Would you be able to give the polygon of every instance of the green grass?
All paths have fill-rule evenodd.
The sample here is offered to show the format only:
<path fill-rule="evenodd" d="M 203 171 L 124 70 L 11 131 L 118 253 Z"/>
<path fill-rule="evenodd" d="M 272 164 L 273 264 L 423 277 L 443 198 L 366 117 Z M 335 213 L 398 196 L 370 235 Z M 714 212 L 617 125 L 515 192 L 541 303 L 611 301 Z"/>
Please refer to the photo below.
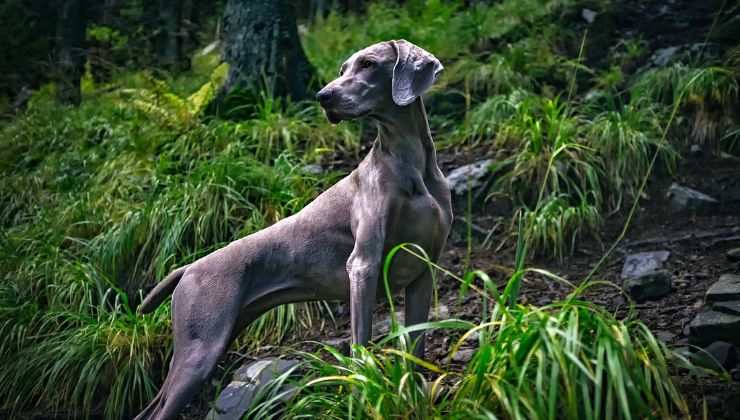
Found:
<path fill-rule="evenodd" d="M 520 262 L 504 289 L 498 290 L 484 273 L 474 272 L 459 279 L 484 296 L 481 323 L 452 319 L 424 324 L 413 329 L 442 329 L 446 334 L 461 337 L 450 342 L 448 355 L 453 356 L 463 345 L 475 348 L 472 358 L 461 370 L 418 360 L 408 352 L 407 329 L 399 329 L 370 349 L 355 346 L 352 356 L 346 356 L 326 345 L 319 354 L 298 354 L 304 361 L 297 384 L 298 392 L 287 404 L 282 403 L 281 385 L 291 382 L 286 375 L 279 378 L 258 400 L 251 413 L 262 418 L 395 418 L 414 419 L 481 418 L 532 419 L 674 418 L 688 415 L 687 404 L 671 377 L 671 364 L 690 366 L 685 359 L 670 350 L 652 334 L 646 326 L 634 318 L 619 320 L 598 306 L 581 299 L 581 294 L 598 283 L 583 284 L 563 300 L 539 308 L 515 303 L 522 277 L 534 273 L 547 275 L 554 281 L 564 281 L 542 270 L 524 269 Z"/>
<path fill-rule="evenodd" d="M 51 89 L 37 93 L 26 112 L 2 129 L 0 163 L 5 181 L 0 189 L 3 229 L 0 238 L 0 323 L 3 335 L 0 346 L 0 360 L 3 366 L 0 406 L 14 410 L 40 409 L 89 415 L 100 412 L 107 418 L 128 417 L 154 394 L 170 353 L 169 306 L 163 306 L 153 316 L 139 317 L 132 312 L 143 288 L 163 278 L 172 269 L 294 213 L 337 179 L 337 174 L 314 175 L 303 172 L 302 165 L 320 161 L 325 153 L 355 153 L 358 138 L 352 125 L 333 130 L 315 107 L 267 102 L 253 118 L 237 122 L 199 117 L 201 110 L 170 90 L 163 82 L 144 78 L 135 91 L 89 92 L 79 109 L 55 105 Z M 294 327 L 318 322 L 322 306 L 292 305 L 268 313 L 240 337 L 239 345 L 244 350 L 284 339 Z M 139 100 L 122 100 L 134 94 Z"/>
<path fill-rule="evenodd" d="M 40 89 L 20 115 L 0 121 L 0 359 L 0 408 L 18 412 L 33 410 L 81 417 L 101 414 L 108 419 L 128 418 L 149 399 L 161 382 L 171 348 L 168 304 L 144 318 L 131 314 L 144 288 L 153 285 L 171 270 L 298 211 L 343 174 L 332 172 L 317 175 L 306 173 L 303 166 L 359 155 L 359 124 L 329 125 L 316 103 L 289 103 L 267 95 L 237 99 L 242 105 L 216 117 L 207 106 L 226 72 L 214 55 L 195 58 L 192 72 L 174 75 L 119 69 L 110 84 L 97 86 L 89 76 L 83 80 L 83 103 L 78 109 L 56 105 L 53 84 Z M 363 15 L 330 14 L 309 23 L 302 33 L 306 52 L 323 80 L 333 79 L 340 63 L 356 50 L 379 40 L 406 38 L 439 56 L 447 70 L 428 98 L 433 132 L 444 152 L 494 155 L 490 196 L 510 198 L 513 208 L 508 236 L 528 244 L 530 253 L 565 259 L 582 238 L 597 237 L 605 218 L 637 201 L 655 154 L 660 167 L 672 171 L 687 143 L 701 143 L 716 151 L 739 153 L 738 50 L 728 53 L 727 62 L 681 63 L 633 74 L 629 71 L 648 53 L 645 39 L 615 40 L 602 67 L 586 66 L 590 34 L 577 33 L 568 21 L 584 7 L 606 11 L 609 1 L 508 0 L 465 8 L 458 1 L 414 0 L 401 5 L 374 1 Z M 309 356 L 301 394 L 281 412 L 294 417 L 301 411 L 338 418 L 348 416 L 452 417 L 493 415 L 506 418 L 552 418 L 553 410 L 564 417 L 629 417 L 664 416 L 686 409 L 666 371 L 672 356 L 636 319 L 618 320 L 575 295 L 543 308 L 512 304 L 513 291 L 504 302 L 486 287 L 488 306 L 482 307 L 484 326 L 455 321 L 434 327 L 482 330 L 473 362 L 464 372 L 426 365 L 434 374 L 420 376 L 404 347 L 361 349 L 350 359 L 329 349 L 321 356 Z M 329 321 L 324 304 L 284 306 L 268 313 L 240 336 L 236 345 L 242 351 L 282 342 L 294 332 Z M 271 411 L 273 394 L 266 395 L 258 418 Z M 670 112 L 675 105 L 681 113 L 675 124 Z"/>

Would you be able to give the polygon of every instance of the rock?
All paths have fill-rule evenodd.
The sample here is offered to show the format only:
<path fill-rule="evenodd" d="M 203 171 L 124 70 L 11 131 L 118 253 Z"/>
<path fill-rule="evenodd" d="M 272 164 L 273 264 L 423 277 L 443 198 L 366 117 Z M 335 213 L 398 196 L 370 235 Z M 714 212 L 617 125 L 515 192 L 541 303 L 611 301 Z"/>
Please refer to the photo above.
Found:
<path fill-rule="evenodd" d="M 672 62 L 674 57 L 679 50 L 678 45 L 669 47 L 658 49 L 654 52 L 651 58 L 652 63 L 656 66 L 660 67 L 664 67 Z"/>
<path fill-rule="evenodd" d="M 706 395 L 704 399 L 708 408 L 710 412 L 724 412 L 723 403 L 723 398 L 717 395 Z"/>
<path fill-rule="evenodd" d="M 654 335 L 662 342 L 667 344 L 671 343 L 676 336 L 675 334 L 668 331 L 658 330 L 660 331 L 655 331 Z"/>
<path fill-rule="evenodd" d="M 462 350 L 459 350 L 452 356 L 452 360 L 459 363 L 466 363 L 470 361 L 475 353 L 476 349 L 460 349 Z"/>
<path fill-rule="evenodd" d="M 628 255 L 625 259 L 621 275 L 622 279 L 626 279 L 632 277 L 639 277 L 645 274 L 650 273 L 663 268 L 664 264 L 670 256 L 670 252 L 665 250 L 659 251 L 642 252 Z"/>
<path fill-rule="evenodd" d="M 586 22 L 590 24 L 593 23 L 597 15 L 597 12 L 587 8 L 583 8 L 581 12 L 581 16 Z"/>
<path fill-rule="evenodd" d="M 729 261 L 736 262 L 740 262 L 740 248 L 735 248 L 728 251 L 727 250 L 726 256 Z"/>
<path fill-rule="evenodd" d="M 285 360 L 271 358 L 257 361 L 241 367 L 235 372 L 232 382 L 221 392 L 214 406 L 206 416 L 206 420 L 240 420 L 250 408 L 254 398 L 270 381 L 294 368 L 299 363 L 294 360 Z M 286 400 L 293 396 L 293 392 L 288 392 L 283 396 Z"/>
<path fill-rule="evenodd" d="M 309 164 L 305 165 L 301 168 L 304 173 L 311 175 L 319 175 L 324 173 L 324 169 L 321 165 L 317 164 Z"/>
<path fill-rule="evenodd" d="M 734 368 L 733 370 L 732 368 L 731 374 L 732 380 L 736 382 L 740 382 L 740 368 Z"/>
<path fill-rule="evenodd" d="M 740 315 L 740 301 L 723 301 L 717 302 L 712 305 L 713 309 L 719 312 L 736 315 Z"/>
<path fill-rule="evenodd" d="M 625 291 L 634 299 L 639 302 L 651 299 L 656 299 L 664 296 L 670 292 L 672 288 L 672 274 L 666 270 L 656 270 L 651 272 L 645 273 L 638 277 L 630 277 L 624 280 L 622 286 Z"/>
<path fill-rule="evenodd" d="M 714 209 L 719 203 L 719 201 L 712 197 L 696 190 L 673 183 L 670 187 L 667 195 L 670 199 L 671 208 L 676 212 L 690 211 L 699 212 Z"/>
<path fill-rule="evenodd" d="M 707 303 L 726 301 L 733 301 L 740 300 L 740 275 L 728 274 L 724 274 L 706 291 L 705 299 Z"/>
<path fill-rule="evenodd" d="M 372 332 L 373 338 L 379 338 L 390 333 L 391 321 L 390 313 L 385 318 L 373 324 L 373 330 Z M 430 321 L 446 319 L 449 319 L 449 307 L 443 304 L 440 304 L 436 307 L 430 307 L 429 317 Z M 396 313 L 396 321 L 400 326 L 404 326 L 404 311 L 399 309 Z"/>
<path fill-rule="evenodd" d="M 625 291 L 637 301 L 659 298 L 665 295 L 671 291 L 672 283 L 672 277 L 671 273 L 664 269 L 664 264 L 670 256 L 670 252 L 663 250 L 637 253 L 629 255 L 625 258 L 625 262 L 623 266 L 621 276 L 623 280 L 622 285 Z"/>
<path fill-rule="evenodd" d="M 387 317 L 373 324 L 372 331 L 372 335 L 374 339 L 380 338 L 386 335 L 390 332 L 392 322 L 389 314 Z M 396 312 L 396 321 L 401 327 L 404 323 L 404 318 L 402 312 Z"/>
<path fill-rule="evenodd" d="M 324 344 L 331 346 L 338 350 L 345 355 L 349 355 L 351 351 L 351 337 L 337 337 L 330 339 L 324 340 Z"/>
<path fill-rule="evenodd" d="M 485 176 L 489 173 L 489 168 L 494 161 L 491 159 L 486 159 L 457 168 L 451 171 L 446 178 L 450 190 L 455 194 L 460 195 L 465 193 L 468 191 L 468 187 L 475 188 L 480 186 L 483 184 Z"/>
<path fill-rule="evenodd" d="M 740 345 L 740 316 L 736 315 L 728 314 L 712 310 L 708 310 L 699 313 L 690 324 L 690 340 L 693 344 L 702 345 L 706 345 L 716 341 L 725 341 L 736 345 Z"/>
<path fill-rule="evenodd" d="M 693 361 L 700 366 L 710 369 L 717 370 L 728 370 L 735 366 L 737 359 L 737 350 L 734 345 L 723 341 L 716 341 L 708 346 L 704 347 L 701 351 L 697 351 L 693 356 Z"/>
<path fill-rule="evenodd" d="M 703 155 L 703 150 L 700 144 L 692 144 L 690 148 L 690 154 L 694 157 L 699 157 Z"/>
<path fill-rule="evenodd" d="M 448 306 L 444 304 L 440 304 L 435 307 L 434 306 L 430 308 L 429 316 L 430 320 L 444 320 L 450 318 L 450 314 Z"/>

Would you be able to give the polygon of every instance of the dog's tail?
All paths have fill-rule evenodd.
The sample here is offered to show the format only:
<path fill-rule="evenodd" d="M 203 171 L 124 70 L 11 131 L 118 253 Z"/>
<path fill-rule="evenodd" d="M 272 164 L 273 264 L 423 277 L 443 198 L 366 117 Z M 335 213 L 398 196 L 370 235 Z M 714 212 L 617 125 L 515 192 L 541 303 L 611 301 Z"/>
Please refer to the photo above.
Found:
<path fill-rule="evenodd" d="M 138 307 L 136 311 L 140 314 L 146 314 L 153 311 L 173 292 L 189 265 L 186 265 L 173 271 L 163 280 L 157 284 L 153 290 L 149 293 Z"/>

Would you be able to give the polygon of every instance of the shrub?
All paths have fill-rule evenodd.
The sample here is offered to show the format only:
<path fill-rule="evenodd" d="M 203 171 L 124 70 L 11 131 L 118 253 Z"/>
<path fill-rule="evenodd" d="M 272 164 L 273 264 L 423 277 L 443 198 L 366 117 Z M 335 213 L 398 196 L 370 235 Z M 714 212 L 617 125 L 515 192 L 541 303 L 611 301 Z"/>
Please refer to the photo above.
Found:
<path fill-rule="evenodd" d="M 0 167 L 5 181 L 0 187 L 2 223 L 0 246 L 0 362 L 5 367 L 0 375 L 0 406 L 16 412 L 34 407 L 79 416 L 102 415 L 107 418 L 128 418 L 154 394 L 170 352 L 169 309 L 167 304 L 144 318 L 133 313 L 142 288 L 164 277 L 168 271 L 300 210 L 337 177 L 330 172 L 320 178 L 302 171 L 303 162 L 315 162 L 336 147 L 352 152 L 358 143 L 353 127 L 331 129 L 316 108 L 264 100 L 274 106 L 244 123 L 202 118 L 200 105 L 169 90 L 167 83 L 143 81 L 137 95 L 144 100 L 147 83 L 154 83 L 159 95 L 173 101 L 147 105 L 119 100 L 121 92 L 86 97 L 81 108 L 57 106 L 48 90 L 36 94 L 26 112 L 0 130 Z M 292 305 L 269 312 L 242 335 L 237 343 L 245 349 L 284 339 L 294 325 L 315 322 L 322 305 Z M 196 95 L 211 89 L 207 83 Z"/>
<path fill-rule="evenodd" d="M 528 419 L 583 418 L 587 419 L 656 417 L 668 419 L 687 414 L 687 405 L 670 376 L 670 363 L 686 361 L 666 348 L 646 326 L 633 318 L 619 321 L 608 312 L 578 298 L 588 286 L 584 285 L 565 299 L 539 308 L 514 303 L 521 278 L 529 271 L 520 267 L 511 278 L 503 293 L 499 294 L 486 275 L 479 272 L 466 276 L 466 282 L 477 276 L 483 280 L 483 290 L 475 288 L 485 295 L 482 321 L 477 325 L 466 321 L 451 319 L 398 330 L 372 348 L 355 347 L 353 356 L 345 356 L 327 345 L 323 355 L 304 354 L 303 377 L 298 383 L 298 395 L 283 406 L 275 387 L 264 395 L 251 414 L 260 413 L 261 418 L 300 418 L 321 416 L 327 418 L 493 418 Z M 407 333 L 411 328 L 461 330 L 462 336 L 449 350 L 452 356 L 464 342 L 477 341 L 473 357 L 460 372 L 417 359 L 409 353 Z M 399 347 L 383 347 L 394 340 Z M 278 378 L 278 384 L 285 383 L 286 377 Z"/>

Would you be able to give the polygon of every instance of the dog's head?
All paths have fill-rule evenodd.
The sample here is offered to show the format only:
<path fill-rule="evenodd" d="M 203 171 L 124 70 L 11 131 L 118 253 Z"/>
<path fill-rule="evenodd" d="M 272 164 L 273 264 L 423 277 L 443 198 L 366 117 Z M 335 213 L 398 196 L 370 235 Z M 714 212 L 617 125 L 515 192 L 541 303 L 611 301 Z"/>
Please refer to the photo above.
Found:
<path fill-rule="evenodd" d="M 392 111 L 394 107 L 402 107 L 411 104 L 421 95 L 429 89 L 443 69 L 442 64 L 429 52 L 405 40 L 394 40 L 375 44 L 355 53 L 343 63 L 340 69 L 339 77 L 329 83 L 317 93 L 317 99 L 325 110 L 328 118 L 334 124 L 342 120 L 377 115 Z"/>

